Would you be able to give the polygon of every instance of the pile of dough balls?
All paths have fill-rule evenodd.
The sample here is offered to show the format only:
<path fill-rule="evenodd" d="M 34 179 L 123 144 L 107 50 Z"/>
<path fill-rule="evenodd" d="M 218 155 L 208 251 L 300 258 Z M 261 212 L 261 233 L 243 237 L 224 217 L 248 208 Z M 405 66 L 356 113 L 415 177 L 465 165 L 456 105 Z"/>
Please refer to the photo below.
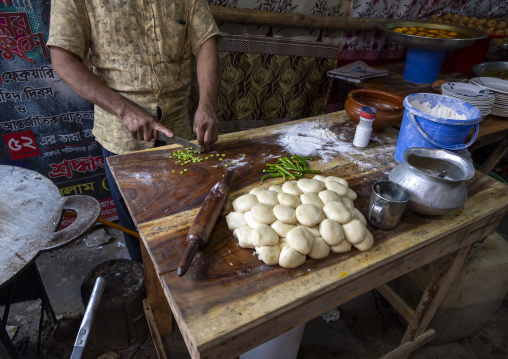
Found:
<path fill-rule="evenodd" d="M 303 264 L 308 256 L 314 259 L 326 258 L 331 252 L 340 253 L 348 252 L 353 246 L 362 251 L 370 250 L 374 241 L 372 234 L 367 230 L 365 217 L 354 206 L 353 202 L 357 197 L 356 193 L 348 187 L 347 181 L 339 177 L 318 175 L 311 179 L 301 179 L 272 186 L 268 189 L 256 188 L 234 200 L 232 204 L 234 209 L 226 217 L 228 227 L 237 239 L 241 247 L 255 249 L 259 259 L 269 265 L 279 265 L 285 268 L 295 268 Z"/>
<path fill-rule="evenodd" d="M 435 15 L 430 16 L 428 20 L 434 22 L 448 23 L 451 24 L 465 26 L 485 31 L 489 34 L 500 35 L 508 35 L 508 23 L 503 20 L 499 20 L 473 17 L 463 16 L 456 14 L 447 14 L 442 17 L 439 17 Z"/>

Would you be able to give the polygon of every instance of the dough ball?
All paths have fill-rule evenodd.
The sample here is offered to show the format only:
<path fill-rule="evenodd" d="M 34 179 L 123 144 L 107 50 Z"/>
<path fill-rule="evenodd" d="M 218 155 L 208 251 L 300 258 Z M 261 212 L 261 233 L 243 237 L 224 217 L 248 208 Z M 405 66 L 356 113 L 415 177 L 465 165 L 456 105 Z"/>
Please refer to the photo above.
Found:
<path fill-rule="evenodd" d="M 312 178 L 315 180 L 318 180 L 324 182 L 325 182 L 326 177 L 321 175 L 316 175 Z"/>
<path fill-rule="evenodd" d="M 279 237 L 271 227 L 267 225 L 263 224 L 261 224 L 254 230 L 258 232 L 259 236 L 260 237 L 254 238 L 252 238 L 252 243 L 255 247 L 264 246 L 274 245 L 278 243 L 279 241 Z"/>
<path fill-rule="evenodd" d="M 301 195 L 300 198 L 302 204 L 312 204 L 320 208 L 324 206 L 323 202 L 321 201 L 317 193 L 313 192 L 309 192 Z"/>
<path fill-rule="evenodd" d="M 339 244 L 345 239 L 343 228 L 338 222 L 330 219 L 324 219 L 319 226 L 319 231 L 323 239 L 331 246 L 335 246 Z"/>
<path fill-rule="evenodd" d="M 274 215 L 278 221 L 288 224 L 292 224 L 296 223 L 296 210 L 288 206 L 282 205 L 279 204 L 274 207 L 273 210 Z"/>
<path fill-rule="evenodd" d="M 316 180 L 312 179 L 308 179 L 302 178 L 304 179 L 300 179 L 297 183 L 298 188 L 304 193 L 310 193 L 308 192 L 314 193 L 318 193 L 323 190 L 324 184 L 323 182 Z"/>
<path fill-rule="evenodd" d="M 349 243 L 346 239 L 339 244 L 335 246 L 330 246 L 331 251 L 335 253 L 344 253 L 350 251 L 352 247 L 351 243 Z"/>
<path fill-rule="evenodd" d="M 368 231 L 366 231 L 366 234 L 364 238 L 360 243 L 354 244 L 354 247 L 361 251 L 366 251 L 370 249 L 373 245 L 374 243 L 374 239 L 372 234 Z"/>
<path fill-rule="evenodd" d="M 306 255 L 299 252 L 290 246 L 286 244 L 281 246 L 281 251 L 279 259 L 279 266 L 286 268 L 295 268 L 305 263 Z"/>
<path fill-rule="evenodd" d="M 348 183 L 345 179 L 333 176 L 328 176 L 327 178 L 326 176 L 325 182 L 327 182 L 332 181 L 337 182 L 341 184 L 346 187 L 348 187 Z"/>
<path fill-rule="evenodd" d="M 297 226 L 297 227 L 288 232 L 286 239 L 288 244 L 299 252 L 303 254 L 308 254 L 312 249 L 314 237 L 312 235 L 305 227 L 301 226 Z"/>
<path fill-rule="evenodd" d="M 319 207 L 312 204 L 302 204 L 296 208 L 296 215 L 298 222 L 305 226 L 312 227 L 316 225 L 321 221 L 322 217 L 322 212 Z"/>
<path fill-rule="evenodd" d="M 257 222 L 252 216 L 252 215 L 251 211 L 249 211 L 245 213 L 245 219 L 249 227 L 254 228 L 254 229 L 258 227 L 261 223 Z"/>
<path fill-rule="evenodd" d="M 314 237 L 313 246 L 311 252 L 308 254 L 310 258 L 317 259 L 322 259 L 328 256 L 330 252 L 330 246 L 325 242 L 323 238 L 319 237 L 315 238 Z"/>
<path fill-rule="evenodd" d="M 256 195 L 261 192 L 265 190 L 264 189 L 259 187 L 255 187 L 257 188 L 253 188 L 249 193 L 250 194 Z"/>
<path fill-rule="evenodd" d="M 331 190 L 337 193 L 339 196 L 344 197 L 347 195 L 348 191 L 348 187 L 347 187 L 343 185 L 338 182 L 334 181 L 326 181 L 325 184 L 326 189 Z"/>
<path fill-rule="evenodd" d="M 318 225 L 314 227 L 306 227 L 309 232 L 311 233 L 314 238 L 318 237 L 322 237 L 321 236 Z"/>
<path fill-rule="evenodd" d="M 234 200 L 232 204 L 235 211 L 236 212 L 241 212 L 246 213 L 244 212 L 250 211 L 253 206 L 259 203 L 256 196 L 252 194 L 246 194 L 241 196 Z"/>
<path fill-rule="evenodd" d="M 359 219 L 361 223 L 365 226 L 367 225 L 367 222 L 365 217 L 364 216 L 358 209 L 354 208 L 353 211 L 354 211 L 353 216 L 358 219 Z"/>
<path fill-rule="evenodd" d="M 267 204 L 273 207 L 279 203 L 277 198 L 278 194 L 276 191 L 267 190 L 263 190 L 256 194 L 259 203 Z"/>
<path fill-rule="evenodd" d="M 356 200 L 357 199 L 357 195 L 352 189 L 348 188 L 347 194 L 347 198 L 348 198 L 352 201 Z"/>
<path fill-rule="evenodd" d="M 351 211 L 355 208 L 353 203 L 352 200 L 346 197 L 344 197 L 341 202 L 342 202 L 347 209 Z"/>
<path fill-rule="evenodd" d="M 348 223 L 352 219 L 352 215 L 345 205 L 341 202 L 329 202 L 322 208 L 327 218 L 331 219 L 338 222 L 342 224 Z"/>
<path fill-rule="evenodd" d="M 285 193 L 279 193 L 278 196 L 278 200 L 280 204 L 294 208 L 297 208 L 301 203 L 300 199 L 298 195 L 296 195 Z"/>
<path fill-rule="evenodd" d="M 241 227 L 246 226 L 248 225 L 246 220 L 245 217 L 244 213 L 240 212 L 230 212 L 226 217 L 227 225 L 230 230 L 234 230 Z"/>
<path fill-rule="evenodd" d="M 272 229 L 277 233 L 277 235 L 285 239 L 286 236 L 289 231 L 296 227 L 295 225 L 287 224 L 277 220 L 273 223 L 271 225 Z"/>
<path fill-rule="evenodd" d="M 365 226 L 357 219 L 352 219 L 349 223 L 343 224 L 343 227 L 345 238 L 348 241 L 352 244 L 356 244 L 362 241 L 364 238 L 367 230 Z"/>
<path fill-rule="evenodd" d="M 265 204 L 259 203 L 252 207 L 251 212 L 252 218 L 259 223 L 264 224 L 272 224 L 276 219 L 273 213 L 273 207 Z"/>
<path fill-rule="evenodd" d="M 323 204 L 326 204 L 330 202 L 342 202 L 342 197 L 341 197 L 335 192 L 331 190 L 323 190 L 325 191 L 321 191 L 318 195 Z"/>
<path fill-rule="evenodd" d="M 289 181 L 291 182 L 287 182 L 282 185 L 282 189 L 284 193 L 291 194 L 298 196 L 299 196 L 303 193 L 302 192 L 298 187 L 297 183 L 293 181 Z"/>
<path fill-rule="evenodd" d="M 278 185 L 273 185 L 269 187 L 269 190 L 276 191 L 278 193 L 283 193 L 282 188 L 282 186 Z"/>
<path fill-rule="evenodd" d="M 279 263 L 279 259 L 281 250 L 280 246 L 277 242 L 277 244 L 269 246 L 263 246 L 255 247 L 256 253 L 258 254 L 258 258 L 268 265 L 276 265 Z"/>
<path fill-rule="evenodd" d="M 258 242 L 260 236 L 258 232 L 254 229 L 250 227 L 246 226 L 235 229 L 233 232 L 233 236 L 238 239 L 240 247 L 245 248 L 254 248 L 253 241 Z"/>

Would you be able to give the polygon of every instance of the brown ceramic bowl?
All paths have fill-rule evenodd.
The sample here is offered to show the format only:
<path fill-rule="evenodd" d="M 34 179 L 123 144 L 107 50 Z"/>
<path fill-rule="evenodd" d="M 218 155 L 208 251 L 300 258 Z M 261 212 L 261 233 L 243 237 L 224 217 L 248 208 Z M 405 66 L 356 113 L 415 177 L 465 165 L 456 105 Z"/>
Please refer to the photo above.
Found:
<path fill-rule="evenodd" d="M 358 89 L 349 92 L 348 97 L 345 103 L 345 111 L 356 124 L 358 124 L 362 106 L 370 106 L 376 108 L 377 111 L 376 118 L 373 123 L 373 132 L 379 132 L 388 127 L 400 124 L 402 120 L 404 112 L 403 99 L 399 96 L 385 91 L 366 89 Z"/>

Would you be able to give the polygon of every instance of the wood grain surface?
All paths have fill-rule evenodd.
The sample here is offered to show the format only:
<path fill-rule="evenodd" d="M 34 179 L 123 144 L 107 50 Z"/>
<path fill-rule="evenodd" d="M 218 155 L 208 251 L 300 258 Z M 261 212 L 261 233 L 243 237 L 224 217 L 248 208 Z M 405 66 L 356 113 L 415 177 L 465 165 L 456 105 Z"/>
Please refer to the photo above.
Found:
<path fill-rule="evenodd" d="M 210 187 L 222 176 L 223 169 L 217 169 L 203 162 L 190 167 L 184 181 L 171 173 L 173 164 L 166 158 L 173 149 L 163 148 L 155 151 L 140 152 L 108 159 L 109 164 L 136 222 L 155 269 L 159 273 L 164 292 L 193 358 L 225 358 L 234 357 L 328 310 L 411 270 L 483 238 L 495 230 L 508 204 L 508 191 L 505 186 L 478 172 L 468 183 L 469 198 L 464 207 L 443 216 L 431 217 L 406 211 L 399 226 L 393 230 L 381 230 L 368 225 L 375 238 L 374 248 L 366 252 L 353 251 L 343 254 L 331 254 L 323 260 L 308 260 L 301 267 L 290 269 L 266 265 L 254 255 L 252 250 L 240 248 L 228 228 L 225 219 L 221 218 L 207 246 L 197 254 L 185 277 L 177 277 L 176 270 L 185 249 L 187 232 Z M 314 123 L 336 134 L 341 144 L 328 144 L 339 151 L 332 156 L 324 156 L 326 145 L 321 148 L 310 168 L 322 170 L 325 176 L 334 175 L 347 179 L 350 187 L 359 195 L 354 206 L 365 214 L 372 185 L 376 180 L 385 179 L 396 164 L 393 155 L 398 133 L 393 128 L 372 136 L 369 146 L 362 150 L 353 147 L 354 125 L 343 111 L 309 119 L 221 136 L 215 150 L 226 154 L 226 158 L 239 160 L 233 167 L 235 173 L 223 216 L 232 210 L 231 201 L 258 186 L 265 187 L 283 183 L 282 179 L 273 179 L 260 183 L 261 172 L 267 162 L 273 163 L 276 157 L 290 154 L 281 145 L 281 137 L 295 126 Z"/>

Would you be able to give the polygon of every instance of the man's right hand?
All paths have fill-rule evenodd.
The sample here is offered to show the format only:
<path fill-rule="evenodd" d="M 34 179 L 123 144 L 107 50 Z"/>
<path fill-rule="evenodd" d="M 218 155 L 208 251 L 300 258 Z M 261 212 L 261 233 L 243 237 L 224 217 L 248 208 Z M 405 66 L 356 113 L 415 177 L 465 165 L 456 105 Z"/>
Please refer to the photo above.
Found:
<path fill-rule="evenodd" d="M 153 118 L 145 111 L 107 86 L 92 72 L 83 63 L 77 55 L 69 51 L 59 47 L 51 46 L 51 60 L 54 71 L 77 93 L 82 97 L 97 105 L 106 111 L 119 117 L 134 139 L 149 141 L 157 138 L 157 131 L 161 131 L 169 137 L 174 137 L 172 132 Z"/>
<path fill-rule="evenodd" d="M 134 139 L 136 139 L 148 142 L 153 139 L 157 139 L 157 131 L 161 131 L 169 137 L 173 137 L 174 135 L 171 131 L 153 118 L 149 113 L 132 103 L 128 103 L 125 107 L 120 116 L 122 121 Z"/>

